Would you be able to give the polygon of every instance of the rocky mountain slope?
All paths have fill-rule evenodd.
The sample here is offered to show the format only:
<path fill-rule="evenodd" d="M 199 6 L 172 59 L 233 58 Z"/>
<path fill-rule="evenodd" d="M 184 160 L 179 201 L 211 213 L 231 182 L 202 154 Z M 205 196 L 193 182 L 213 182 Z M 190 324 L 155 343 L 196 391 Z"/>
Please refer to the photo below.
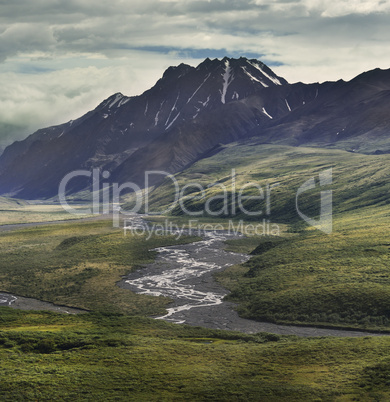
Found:
<path fill-rule="evenodd" d="M 388 153 L 390 149 L 390 120 L 389 116 L 390 104 L 390 70 L 375 69 L 360 75 L 348 82 L 341 81 L 321 84 L 317 88 L 315 97 L 311 101 L 305 100 L 302 105 L 293 112 L 280 119 L 273 127 L 266 130 L 255 129 L 249 135 L 256 136 L 264 142 L 282 142 L 286 144 L 297 146 L 302 145 L 345 149 L 352 152 L 371 153 Z"/>

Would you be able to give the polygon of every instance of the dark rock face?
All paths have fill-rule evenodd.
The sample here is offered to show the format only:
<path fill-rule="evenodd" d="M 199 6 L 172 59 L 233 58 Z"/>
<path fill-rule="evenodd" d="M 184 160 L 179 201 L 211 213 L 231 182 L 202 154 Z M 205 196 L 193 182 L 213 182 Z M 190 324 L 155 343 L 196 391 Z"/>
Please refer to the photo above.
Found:
<path fill-rule="evenodd" d="M 168 68 L 154 87 L 137 97 L 126 97 L 119 93 L 112 96 L 104 101 L 95 109 L 77 120 L 57 126 L 39 130 L 23 141 L 16 142 L 7 148 L 0 159 L 0 193 L 12 195 L 23 198 L 44 198 L 54 196 L 58 190 L 59 181 L 69 172 L 78 169 L 100 168 L 112 172 L 125 161 L 127 165 L 134 165 L 128 161 L 134 153 L 156 140 L 170 151 L 176 138 L 174 132 L 189 136 L 183 143 L 175 145 L 180 152 L 185 148 L 185 154 L 172 161 L 169 155 L 159 155 L 160 166 L 165 159 L 173 167 L 166 167 L 172 171 L 192 161 L 192 152 L 196 155 L 207 150 L 210 144 L 214 145 L 215 141 L 208 141 L 205 145 L 200 144 L 203 138 L 194 138 L 185 125 L 189 125 L 191 131 L 195 125 L 197 134 L 208 120 L 213 120 L 211 112 L 223 106 L 238 102 L 250 95 L 272 86 L 278 86 L 288 84 L 284 79 L 276 76 L 267 66 L 256 60 L 226 58 L 221 61 L 207 59 L 196 68 L 184 64 Z M 245 116 L 236 126 L 241 126 L 241 131 L 234 134 L 231 128 L 225 138 L 238 139 L 242 132 L 255 127 L 254 112 L 246 111 L 250 116 Z M 87 182 L 83 180 L 72 182 L 71 191 L 78 191 L 87 186 Z M 126 175 L 126 167 L 121 167 L 115 177 Z M 216 132 L 216 138 L 223 139 L 224 135 Z M 190 149 L 195 141 L 194 150 L 187 149 L 186 144 Z M 221 127 L 225 128 L 227 124 L 222 122 Z M 248 119 L 253 119 L 248 126 Z M 224 112 L 219 112 L 220 118 Z M 200 119 L 200 124 L 195 123 Z"/>
<path fill-rule="evenodd" d="M 306 85 L 301 83 L 290 85 L 258 60 L 224 58 L 220 60 L 207 59 L 195 68 L 184 64 L 168 68 L 154 87 L 139 96 L 131 97 L 115 94 L 101 103 L 97 108 L 78 119 L 61 125 L 39 130 L 24 140 L 16 142 L 5 149 L 0 158 L 0 194 L 29 199 L 54 197 L 57 193 L 60 181 L 68 173 L 75 170 L 96 168 L 109 171 L 111 180 L 121 183 L 131 181 L 143 187 L 144 172 L 148 170 L 163 170 L 170 173 L 176 173 L 216 149 L 218 145 L 253 137 L 263 142 L 344 148 L 356 152 L 386 152 L 390 151 L 388 110 L 390 106 L 390 71 L 375 70 L 362 74 L 349 82 L 340 81 Z M 66 189 L 72 193 L 88 188 L 90 181 L 86 179 L 73 180 Z"/>

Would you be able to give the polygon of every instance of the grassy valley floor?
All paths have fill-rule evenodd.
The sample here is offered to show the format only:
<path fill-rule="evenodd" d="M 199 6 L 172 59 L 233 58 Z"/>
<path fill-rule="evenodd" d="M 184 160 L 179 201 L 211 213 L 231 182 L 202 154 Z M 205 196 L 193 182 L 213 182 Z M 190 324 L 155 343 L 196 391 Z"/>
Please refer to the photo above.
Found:
<path fill-rule="evenodd" d="M 0 196 L 0 225 L 10 225 L 42 222 L 70 220 L 94 216 L 91 214 L 85 214 L 78 216 L 71 214 L 64 210 L 62 206 L 59 204 L 54 203 L 50 204 L 37 201 L 36 202 L 13 199 L 8 199 Z M 87 204 L 84 205 L 76 204 L 71 206 L 79 213 L 87 210 L 90 206 Z"/>
<path fill-rule="evenodd" d="M 0 307 L 0 398 L 5 401 L 93 400 L 97 401 L 114 400 L 155 401 L 171 400 L 260 401 L 365 401 L 372 400 L 385 401 L 389 399 L 390 361 L 388 354 L 390 338 L 327 338 L 305 339 L 263 334 L 251 335 L 170 324 L 156 320 L 118 315 L 86 314 L 74 316 L 61 315 L 47 312 L 24 312 Z"/>
<path fill-rule="evenodd" d="M 173 236 L 157 236 L 147 240 L 143 236 L 124 234 L 122 229 L 114 229 L 110 220 L 87 221 L 71 222 L 31 227 L 0 233 L 0 291 L 33 298 L 62 305 L 97 311 L 150 315 L 165 313 L 164 307 L 169 302 L 168 298 L 136 295 L 115 285 L 123 275 L 154 259 L 155 255 L 154 248 L 179 243 Z M 196 240 L 196 237 L 189 237 L 181 242 Z"/>
<path fill-rule="evenodd" d="M 4 307 L 0 309 L 0 396 L 3 401 L 95 400 L 99 401 L 112 400 L 159 401 L 163 400 L 270 401 L 345 401 L 388 400 L 390 379 L 389 337 L 334 338 L 302 338 L 263 334 L 252 335 L 170 324 L 142 316 L 163 311 L 168 299 L 137 295 L 114 286 L 120 276 L 143 263 L 152 261 L 155 255 L 151 248 L 176 242 L 172 237 L 152 238 L 148 243 L 142 238 L 124 237 L 121 231 L 112 229 L 110 221 L 86 221 L 36 227 L 1 233 L 1 289 L 46 300 L 90 309 L 95 312 L 79 315 L 63 315 L 47 312 L 25 312 Z M 255 255 L 250 264 L 255 267 L 259 259 L 271 254 L 285 242 L 290 257 L 295 247 L 305 247 L 308 257 L 312 251 L 308 245 L 320 244 L 321 234 L 310 232 L 301 234 L 289 234 L 284 238 L 274 239 L 275 244 L 264 246 L 269 239 L 251 238 L 230 242 L 228 248 L 246 251 L 255 248 Z M 256 290 L 255 286 L 248 286 L 251 279 L 256 285 L 256 276 L 245 275 L 251 266 L 230 268 L 223 277 L 228 286 Z M 372 243 L 384 234 L 372 228 Z M 357 236 L 354 250 L 347 255 L 356 254 L 361 237 Z M 366 220 L 362 219 L 362 229 L 367 227 Z M 354 220 L 349 228 L 357 228 Z"/>

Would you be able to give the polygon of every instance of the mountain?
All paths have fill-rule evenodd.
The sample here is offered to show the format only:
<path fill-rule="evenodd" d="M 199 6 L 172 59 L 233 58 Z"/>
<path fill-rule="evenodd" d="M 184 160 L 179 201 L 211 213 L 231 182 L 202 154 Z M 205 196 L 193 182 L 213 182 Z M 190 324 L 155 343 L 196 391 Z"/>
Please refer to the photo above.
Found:
<path fill-rule="evenodd" d="M 257 137 L 260 141 L 286 144 L 297 146 L 314 146 L 343 149 L 354 152 L 369 153 L 390 153 L 390 121 L 388 112 L 390 108 L 390 70 L 375 69 L 360 75 L 348 82 L 341 81 L 323 83 L 317 87 L 315 98 L 310 101 L 306 99 L 304 103 L 292 113 L 283 117 L 272 127 L 266 130 L 255 129 L 248 135 Z"/>
<path fill-rule="evenodd" d="M 44 198 L 56 195 L 59 182 L 68 172 L 78 169 L 98 168 L 113 171 L 137 151 L 142 149 L 156 139 L 173 138 L 172 131 L 198 120 L 203 124 L 212 119 L 214 111 L 223 106 L 230 110 L 229 104 L 244 100 L 250 95 L 268 88 L 288 84 L 284 79 L 275 75 L 267 66 L 256 60 L 223 58 L 223 60 L 206 60 L 195 68 L 184 64 L 168 68 L 154 87 L 139 96 L 133 97 L 126 97 L 119 93 L 112 96 L 104 101 L 94 110 L 76 120 L 57 126 L 39 130 L 23 141 L 16 142 L 6 149 L 0 159 L 0 193 L 26 198 Z M 266 112 L 249 115 L 250 125 L 241 122 L 244 131 L 255 127 L 257 115 L 259 119 L 267 120 Z M 73 181 L 71 191 L 77 191 L 87 186 L 87 181 Z M 218 135 L 218 141 L 224 141 L 224 134 Z M 194 138 L 187 138 L 187 143 L 191 145 Z M 228 134 L 226 138 L 231 139 L 232 135 Z"/>
<path fill-rule="evenodd" d="M 39 130 L 24 140 L 16 142 L 5 149 L 0 158 L 0 194 L 28 199 L 56 197 L 61 179 L 73 170 L 98 168 L 109 171 L 111 182 L 132 182 L 144 187 L 144 171 L 160 170 L 174 174 L 181 171 L 203 157 L 219 152 L 225 144 L 253 137 L 257 144 L 267 143 L 344 149 L 355 152 L 374 153 L 390 152 L 390 144 L 388 111 L 390 106 L 390 70 L 375 70 L 364 73 L 348 82 L 343 81 L 308 84 L 289 84 L 258 60 L 238 59 L 206 60 L 196 67 L 183 64 L 167 69 L 160 80 L 150 89 L 139 96 L 127 97 L 118 93 L 105 100 L 92 111 L 76 120 L 61 125 Z M 89 188 L 90 181 L 86 178 L 71 181 L 67 188 L 70 194 Z M 155 177 L 151 184 L 157 184 L 163 177 Z"/>

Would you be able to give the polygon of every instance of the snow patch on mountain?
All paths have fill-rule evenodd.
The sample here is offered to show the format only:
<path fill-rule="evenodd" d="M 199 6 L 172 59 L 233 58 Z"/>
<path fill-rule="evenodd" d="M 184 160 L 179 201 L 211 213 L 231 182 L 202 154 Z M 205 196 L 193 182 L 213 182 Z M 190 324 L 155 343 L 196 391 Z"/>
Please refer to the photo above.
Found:
<path fill-rule="evenodd" d="M 177 96 L 174 104 L 173 107 L 172 107 L 165 124 L 165 126 L 167 126 L 172 114 L 174 110 L 177 110 L 176 106 L 180 95 L 180 90 Z"/>
<path fill-rule="evenodd" d="M 122 106 L 128 102 L 129 102 L 131 98 L 129 97 L 123 97 L 121 101 L 119 102 L 118 107 L 118 108 Z"/>
<path fill-rule="evenodd" d="M 189 103 L 199 90 L 204 84 L 208 79 L 210 77 L 211 73 L 209 73 L 204 80 L 200 85 L 195 91 L 189 99 L 188 98 L 187 104 Z"/>
<path fill-rule="evenodd" d="M 109 110 L 111 108 L 123 98 L 125 97 L 121 94 L 119 93 L 115 95 L 115 99 L 108 105 Z"/>
<path fill-rule="evenodd" d="M 263 106 L 262 111 L 265 115 L 271 119 L 273 119 L 273 117 L 267 113 L 267 112 Z"/>
<path fill-rule="evenodd" d="M 221 94 L 221 101 L 224 105 L 225 104 L 225 100 L 228 87 L 231 83 L 233 81 L 234 77 L 231 72 L 231 68 L 230 65 L 229 60 L 226 60 L 225 63 L 225 71 L 223 75 L 223 86 Z"/>
<path fill-rule="evenodd" d="M 171 123 L 167 126 L 165 130 L 168 130 L 176 120 L 179 116 L 180 115 L 180 111 L 174 118 Z"/>
<path fill-rule="evenodd" d="M 271 76 L 264 71 L 259 65 L 248 60 L 247 61 L 248 65 L 249 64 L 258 70 L 266 77 L 275 84 L 278 85 L 282 85 L 282 84 L 278 78 L 274 77 Z"/>
<path fill-rule="evenodd" d="M 203 107 L 206 107 L 208 104 L 210 100 L 211 95 L 208 95 L 208 97 L 206 101 L 205 102 L 199 101 L 199 103 L 201 103 Z"/>
<path fill-rule="evenodd" d="M 265 87 L 268 87 L 268 85 L 263 82 L 255 77 L 251 74 L 249 72 L 246 68 L 247 67 L 241 66 L 242 69 L 247 76 L 253 81 L 257 82 L 261 84 Z"/>
<path fill-rule="evenodd" d="M 160 110 L 159 110 L 156 115 L 155 118 L 155 126 L 157 126 L 159 120 L 159 116 Z"/>

